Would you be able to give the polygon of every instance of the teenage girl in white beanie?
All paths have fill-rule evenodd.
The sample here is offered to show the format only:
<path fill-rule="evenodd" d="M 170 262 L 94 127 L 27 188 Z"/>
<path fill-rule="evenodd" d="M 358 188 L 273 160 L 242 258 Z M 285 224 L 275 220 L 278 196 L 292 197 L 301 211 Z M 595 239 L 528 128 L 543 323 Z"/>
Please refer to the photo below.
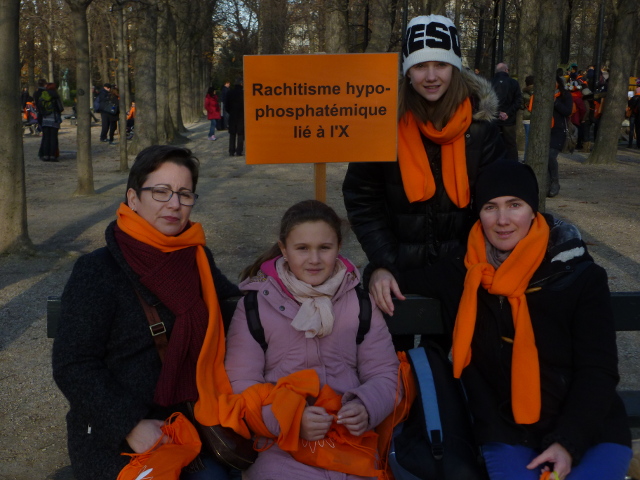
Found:
<path fill-rule="evenodd" d="M 471 226 L 477 218 L 471 206 L 473 201 L 471 194 L 477 174 L 483 167 L 504 155 L 504 150 L 497 127 L 491 121 L 496 117 L 498 102 L 489 82 L 462 67 L 460 42 L 457 29 L 450 19 L 438 15 L 415 17 L 408 25 L 401 55 L 403 76 L 400 84 L 398 132 L 398 163 L 350 163 L 343 186 L 344 200 L 350 222 L 370 262 L 365 271 L 365 280 L 378 306 L 389 315 L 393 313 L 392 294 L 404 300 L 399 288 L 397 282 L 403 271 L 433 263 L 464 244 Z"/>

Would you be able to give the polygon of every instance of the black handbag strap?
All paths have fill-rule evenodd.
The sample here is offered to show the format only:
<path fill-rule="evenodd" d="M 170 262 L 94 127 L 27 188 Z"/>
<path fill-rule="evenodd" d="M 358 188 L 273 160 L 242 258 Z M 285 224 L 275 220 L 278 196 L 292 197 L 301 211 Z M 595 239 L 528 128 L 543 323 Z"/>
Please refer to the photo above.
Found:
<path fill-rule="evenodd" d="M 163 362 L 168 343 L 168 339 L 166 333 L 166 329 L 164 324 L 160 318 L 156 307 L 151 305 L 143 299 L 140 293 L 135 289 L 134 289 L 139 300 L 142 306 L 149 324 L 149 329 L 161 360 Z"/>

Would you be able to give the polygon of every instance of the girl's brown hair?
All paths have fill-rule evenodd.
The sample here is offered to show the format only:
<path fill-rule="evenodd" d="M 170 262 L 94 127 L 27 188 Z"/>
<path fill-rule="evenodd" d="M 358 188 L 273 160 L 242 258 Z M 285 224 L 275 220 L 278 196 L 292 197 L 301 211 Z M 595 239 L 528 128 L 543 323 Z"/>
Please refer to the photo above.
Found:
<path fill-rule="evenodd" d="M 440 99 L 434 102 L 428 101 L 419 94 L 413 87 L 410 82 L 408 75 L 403 76 L 399 88 L 399 100 L 398 119 L 402 119 L 407 112 L 411 111 L 418 122 L 425 123 L 430 120 L 436 128 L 441 129 L 446 125 L 455 112 L 458 107 L 470 94 L 470 90 L 461 73 L 457 68 L 452 67 L 452 73 L 450 85 L 447 90 Z"/>
<path fill-rule="evenodd" d="M 317 200 L 304 200 L 294 205 L 287 210 L 283 216 L 280 225 L 279 240 L 284 246 L 290 232 L 297 226 L 303 223 L 323 221 L 329 225 L 336 233 L 339 246 L 342 242 L 342 234 L 343 222 L 333 209 L 324 203 Z M 263 263 L 282 254 L 277 242 L 240 273 L 240 280 L 255 276 Z"/>

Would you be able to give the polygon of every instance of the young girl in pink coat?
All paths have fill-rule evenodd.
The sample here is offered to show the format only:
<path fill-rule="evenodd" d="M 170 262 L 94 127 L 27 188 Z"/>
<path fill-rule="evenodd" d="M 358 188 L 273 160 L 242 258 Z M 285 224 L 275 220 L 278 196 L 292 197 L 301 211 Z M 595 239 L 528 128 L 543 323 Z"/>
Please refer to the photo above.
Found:
<path fill-rule="evenodd" d="M 333 449 L 341 447 L 332 441 L 331 429 L 346 427 L 350 435 L 360 438 L 372 435 L 371 430 L 393 411 L 396 400 L 398 362 L 387 326 L 380 311 L 372 301 L 371 326 L 360 344 L 356 340 L 359 324 L 360 304 L 356 290 L 361 279 L 356 267 L 339 253 L 342 237 L 340 219 L 330 207 L 319 201 L 307 200 L 292 206 L 283 216 L 278 242 L 242 273 L 241 291 L 257 291 L 258 311 L 267 346 L 264 350 L 249 330 L 244 302 L 239 302 L 228 332 L 225 365 L 234 393 L 239 393 L 257 383 L 276 383 L 280 378 L 311 368 L 319 376 L 321 386 L 328 385 L 340 398 L 337 414 L 330 414 L 312 398 L 308 399 L 300 420 L 299 443 L 301 450 Z M 338 480 L 369 478 L 375 475 L 359 475 L 355 472 L 337 471 L 303 463 L 295 459 L 296 453 L 284 452 L 275 441 L 271 447 L 260 453 L 255 463 L 242 477 L 248 480 L 286 479 L 291 480 L 333 479 Z M 268 404 L 262 408 L 262 418 L 270 433 L 277 438 L 281 426 Z M 370 454 L 375 457 L 375 447 Z"/>
<path fill-rule="evenodd" d="M 205 97 L 204 107 L 207 112 L 207 119 L 210 120 L 210 130 L 208 135 L 208 139 L 215 141 L 216 139 L 215 135 L 216 121 L 221 118 L 220 107 L 218 100 L 218 97 L 213 87 L 209 87 L 209 88 Z"/>

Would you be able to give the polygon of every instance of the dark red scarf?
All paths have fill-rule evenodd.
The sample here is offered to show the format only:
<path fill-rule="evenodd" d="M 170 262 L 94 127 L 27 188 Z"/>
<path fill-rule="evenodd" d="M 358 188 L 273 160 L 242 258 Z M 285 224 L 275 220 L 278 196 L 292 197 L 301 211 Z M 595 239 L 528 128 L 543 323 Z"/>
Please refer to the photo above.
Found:
<path fill-rule="evenodd" d="M 188 400 L 195 401 L 199 398 L 196 383 L 196 367 L 207 329 L 209 313 L 201 294 L 200 278 L 196 262 L 196 247 L 190 247 L 166 253 L 131 237 L 115 225 L 115 237 L 126 261 L 140 278 L 141 283 L 157 296 L 160 301 L 175 315 L 175 321 L 154 396 L 154 400 L 158 405 L 169 406 Z"/>

